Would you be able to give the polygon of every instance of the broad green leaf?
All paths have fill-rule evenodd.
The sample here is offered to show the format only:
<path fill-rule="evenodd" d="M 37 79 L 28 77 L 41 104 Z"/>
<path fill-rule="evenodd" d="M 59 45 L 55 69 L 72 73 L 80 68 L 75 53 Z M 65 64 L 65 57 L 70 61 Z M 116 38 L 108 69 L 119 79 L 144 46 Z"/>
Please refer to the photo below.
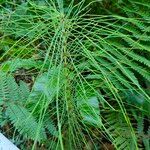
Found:
<path fill-rule="evenodd" d="M 83 92 L 83 91 L 77 93 L 79 94 L 77 100 L 77 102 L 78 108 L 80 112 L 83 119 L 83 122 L 90 125 L 98 127 L 101 127 L 102 122 L 101 121 L 100 112 L 99 103 L 98 99 L 96 95 L 91 95 L 93 94 L 92 91 L 88 90 L 84 93 Z"/>
<path fill-rule="evenodd" d="M 34 84 L 33 89 L 33 93 L 32 91 L 31 96 L 37 96 L 41 95 L 47 98 L 48 100 L 52 100 L 52 98 L 56 95 L 56 91 L 57 93 L 61 87 L 61 83 L 59 83 L 59 80 L 62 82 L 62 78 L 60 79 L 59 78 L 60 76 L 58 74 L 58 68 L 52 68 L 49 73 L 47 72 L 43 73 L 38 77 L 37 78 Z"/>

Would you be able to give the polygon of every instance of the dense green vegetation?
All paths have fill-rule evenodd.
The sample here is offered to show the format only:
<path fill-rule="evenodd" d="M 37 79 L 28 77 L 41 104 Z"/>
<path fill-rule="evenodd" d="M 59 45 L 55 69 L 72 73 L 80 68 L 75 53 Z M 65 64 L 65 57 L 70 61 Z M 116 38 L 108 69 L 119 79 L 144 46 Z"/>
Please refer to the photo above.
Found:
<path fill-rule="evenodd" d="M 146 0 L 98 0 L 100 1 L 86 0 L 6 0 L 0 0 L 0 111 L 0 126 L 1 132 L 22 150 L 101 150 L 110 149 L 125 150 L 150 149 L 150 12 L 150 1 Z"/>

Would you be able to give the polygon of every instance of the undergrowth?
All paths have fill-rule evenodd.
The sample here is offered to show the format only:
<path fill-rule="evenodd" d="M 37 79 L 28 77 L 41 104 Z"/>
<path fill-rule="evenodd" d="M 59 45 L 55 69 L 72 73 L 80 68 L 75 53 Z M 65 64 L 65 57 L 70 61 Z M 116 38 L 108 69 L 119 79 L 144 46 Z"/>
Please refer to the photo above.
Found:
<path fill-rule="evenodd" d="M 150 125 L 149 121 L 150 111 L 150 43 L 150 3 L 146 0 L 129 0 L 101 1 L 49 0 L 9 1 L 5 0 L 1 2 L 0 11 L 0 111 L 0 120 L 1 131 L 21 149 L 31 149 L 68 150 L 85 149 L 90 150 L 97 149 L 117 149 L 121 150 L 126 149 L 141 149 L 150 150 Z"/>

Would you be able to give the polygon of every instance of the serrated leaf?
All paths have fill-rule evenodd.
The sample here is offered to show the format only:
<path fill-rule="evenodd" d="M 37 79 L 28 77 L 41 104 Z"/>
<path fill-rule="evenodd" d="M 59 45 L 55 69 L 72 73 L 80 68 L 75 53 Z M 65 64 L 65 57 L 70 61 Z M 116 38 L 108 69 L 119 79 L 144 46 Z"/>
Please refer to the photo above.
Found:
<path fill-rule="evenodd" d="M 77 101 L 78 108 L 80 112 L 83 119 L 83 122 L 90 125 L 98 127 L 101 127 L 101 121 L 100 114 L 99 103 L 98 99 L 96 95 L 91 95 L 93 94 L 92 91 L 88 90 L 87 90 L 84 95 L 83 91 L 78 92 L 78 96 Z"/>
<path fill-rule="evenodd" d="M 58 87 L 57 83 L 58 85 L 58 68 L 52 68 L 50 72 L 51 73 L 46 72 L 42 74 L 37 78 L 33 87 L 33 93 L 32 91 L 31 96 L 35 96 L 41 94 L 47 98 L 49 100 L 51 100 L 55 95 L 58 90 L 59 92 L 59 89 L 57 89 L 62 87 L 61 86 L 60 84 L 59 87 Z"/>

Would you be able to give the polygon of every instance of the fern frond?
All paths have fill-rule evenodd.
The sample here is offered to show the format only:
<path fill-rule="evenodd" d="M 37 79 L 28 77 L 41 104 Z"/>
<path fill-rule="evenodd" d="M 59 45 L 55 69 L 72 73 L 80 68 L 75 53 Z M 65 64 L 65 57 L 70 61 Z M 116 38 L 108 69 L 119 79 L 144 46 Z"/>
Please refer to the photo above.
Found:
<path fill-rule="evenodd" d="M 132 133 L 131 129 L 125 120 L 125 119 L 122 113 L 120 112 L 111 112 L 107 115 L 106 120 L 106 126 L 108 125 L 109 127 L 107 128 L 109 132 L 108 133 L 112 135 L 114 139 L 112 142 L 113 142 L 113 144 L 117 146 L 117 149 L 121 150 L 136 149 L 136 146 L 133 140 Z"/>
<path fill-rule="evenodd" d="M 14 126 L 18 131 L 18 132 L 26 138 L 35 140 L 40 141 L 40 140 L 44 140 L 46 137 L 45 131 L 43 127 L 39 126 L 38 122 L 36 122 L 36 120 L 33 116 L 25 107 L 11 103 L 7 105 L 7 108 L 6 113 L 9 118 L 13 124 Z"/>
<path fill-rule="evenodd" d="M 20 100 L 22 102 L 26 102 L 28 99 L 30 94 L 30 90 L 26 83 L 25 83 L 22 81 L 20 81 L 19 86 L 19 90 L 18 88 Z"/>
<path fill-rule="evenodd" d="M 10 75 L 7 76 L 5 73 L 1 72 L 0 73 L 0 87 L 1 85 L 0 90 L 0 94 L 1 92 L 0 96 L 1 100 L 6 101 L 14 100 L 14 101 L 18 100 L 18 95 L 19 97 L 18 92 L 18 85 L 16 83 L 14 78 Z"/>
<path fill-rule="evenodd" d="M 12 72 L 17 71 L 17 70 L 22 68 L 27 69 L 33 69 L 31 68 L 40 69 L 42 65 L 42 64 L 41 62 L 37 60 L 37 61 L 32 58 L 28 59 L 23 59 L 17 58 L 19 59 L 15 59 L 7 61 L 3 63 L 2 63 L 0 67 L 1 71 L 5 72 L 9 72 L 7 71 Z"/>

